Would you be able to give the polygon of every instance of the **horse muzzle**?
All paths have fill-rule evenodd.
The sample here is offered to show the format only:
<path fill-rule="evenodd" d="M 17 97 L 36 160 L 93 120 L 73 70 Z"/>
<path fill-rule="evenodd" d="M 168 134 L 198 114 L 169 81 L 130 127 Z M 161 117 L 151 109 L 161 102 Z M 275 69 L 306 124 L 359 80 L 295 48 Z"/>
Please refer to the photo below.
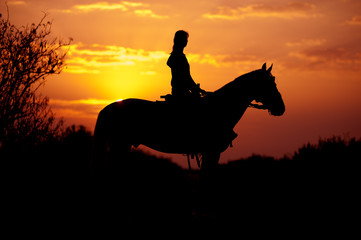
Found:
<path fill-rule="evenodd" d="M 274 116 L 282 116 L 284 114 L 285 110 L 285 106 L 284 105 L 280 107 L 274 107 L 270 109 L 269 110 L 270 114 Z"/>
<path fill-rule="evenodd" d="M 269 99 L 266 104 L 264 104 L 268 110 L 271 115 L 276 116 L 281 116 L 284 114 L 285 110 L 285 106 L 284 102 L 280 93 L 278 91 L 278 93 L 274 95 L 270 98 Z"/>
<path fill-rule="evenodd" d="M 274 101 L 273 102 L 268 109 L 271 115 L 276 116 L 282 116 L 284 114 L 285 110 L 285 106 L 283 101 L 281 97 L 278 100 Z"/>

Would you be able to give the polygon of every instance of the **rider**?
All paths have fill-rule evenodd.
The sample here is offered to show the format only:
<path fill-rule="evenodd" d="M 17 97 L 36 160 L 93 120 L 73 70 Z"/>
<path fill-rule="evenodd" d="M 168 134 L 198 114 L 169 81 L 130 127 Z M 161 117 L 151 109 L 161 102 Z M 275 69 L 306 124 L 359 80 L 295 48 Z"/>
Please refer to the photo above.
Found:
<path fill-rule="evenodd" d="M 190 71 L 190 67 L 186 57 L 182 50 L 187 46 L 189 34 L 185 30 L 180 30 L 175 33 L 174 40 L 173 50 L 166 64 L 171 68 L 172 78 L 171 82 L 172 90 L 172 96 L 178 100 L 184 100 L 189 103 L 194 103 L 193 99 L 194 100 L 199 99 L 203 95 L 207 94 L 207 92 L 201 89 L 199 85 L 195 83 L 191 76 Z M 224 140 L 224 144 L 231 144 L 232 140 L 236 138 L 237 134 L 232 130 L 226 130 L 216 134 L 216 136 L 220 136 L 220 138 Z M 196 131 L 191 134 L 196 135 L 205 130 L 197 130 L 197 124 L 192 124 L 192 129 Z M 197 110 L 199 108 L 193 108 L 193 110 Z M 190 105 L 186 105 L 187 107 Z"/>
<path fill-rule="evenodd" d="M 175 33 L 174 40 L 173 50 L 166 64 L 171 68 L 172 78 L 171 82 L 172 90 L 172 95 L 177 98 L 192 97 L 198 97 L 202 94 L 207 93 L 198 86 L 200 85 L 195 83 L 190 74 L 190 67 L 186 57 L 182 50 L 187 46 L 189 34 L 186 31 L 180 30 Z"/>

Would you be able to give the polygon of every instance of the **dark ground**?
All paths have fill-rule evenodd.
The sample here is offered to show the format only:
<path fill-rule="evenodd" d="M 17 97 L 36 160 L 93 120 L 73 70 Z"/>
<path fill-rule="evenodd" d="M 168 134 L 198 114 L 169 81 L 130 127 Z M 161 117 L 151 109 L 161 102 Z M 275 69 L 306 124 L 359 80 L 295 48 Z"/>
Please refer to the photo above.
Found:
<path fill-rule="evenodd" d="M 291 159 L 287 158 L 276 160 L 270 157 L 254 156 L 219 166 L 211 192 L 202 190 L 199 171 L 184 170 L 166 159 L 159 159 L 136 151 L 132 153 L 131 159 L 114 176 L 100 179 L 90 176 L 88 143 L 73 149 L 71 145 L 64 147 L 48 146 L 29 149 L 15 149 L 2 152 L 2 217 L 6 223 L 3 227 L 13 229 L 13 234 L 29 231 L 39 233 L 49 230 L 53 233 L 63 233 L 73 229 L 88 234 L 104 231 L 118 233 L 135 228 L 134 234 L 141 233 L 148 227 L 158 231 L 171 228 L 180 233 L 193 229 L 197 230 L 206 228 L 208 233 L 225 226 L 232 226 L 241 234 L 256 228 L 254 233 L 267 231 L 282 232 L 290 231 L 291 237 L 300 236 L 310 231 L 346 235 L 359 226 L 359 209 L 361 141 L 352 140 L 348 141 L 334 138 L 322 141 L 317 145 L 306 145 L 298 150 Z"/>

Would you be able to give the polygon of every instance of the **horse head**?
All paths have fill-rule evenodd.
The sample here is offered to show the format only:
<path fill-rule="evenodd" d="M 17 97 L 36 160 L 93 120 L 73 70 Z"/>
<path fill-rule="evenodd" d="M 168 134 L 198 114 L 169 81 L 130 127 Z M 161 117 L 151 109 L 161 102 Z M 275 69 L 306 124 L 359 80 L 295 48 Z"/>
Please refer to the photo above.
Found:
<path fill-rule="evenodd" d="M 276 116 L 280 116 L 284 114 L 285 110 L 285 106 L 281 95 L 277 88 L 275 81 L 275 77 L 271 73 L 273 63 L 270 68 L 266 69 L 266 63 L 264 63 L 261 69 L 256 71 L 259 75 L 254 81 L 254 100 L 262 104 L 262 108 L 267 109 L 270 113 L 272 115 Z"/>

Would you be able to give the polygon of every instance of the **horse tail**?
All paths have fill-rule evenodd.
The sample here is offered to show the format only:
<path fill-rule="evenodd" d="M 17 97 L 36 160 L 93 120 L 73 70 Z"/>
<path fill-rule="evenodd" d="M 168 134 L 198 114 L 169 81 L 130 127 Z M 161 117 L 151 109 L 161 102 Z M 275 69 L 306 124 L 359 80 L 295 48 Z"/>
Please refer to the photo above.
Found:
<path fill-rule="evenodd" d="M 99 113 L 96 123 L 94 132 L 93 153 L 92 161 L 91 166 L 93 176 L 94 175 L 105 174 L 105 171 L 107 168 L 108 163 L 107 158 L 108 146 L 106 122 L 106 116 L 104 109 Z"/>

